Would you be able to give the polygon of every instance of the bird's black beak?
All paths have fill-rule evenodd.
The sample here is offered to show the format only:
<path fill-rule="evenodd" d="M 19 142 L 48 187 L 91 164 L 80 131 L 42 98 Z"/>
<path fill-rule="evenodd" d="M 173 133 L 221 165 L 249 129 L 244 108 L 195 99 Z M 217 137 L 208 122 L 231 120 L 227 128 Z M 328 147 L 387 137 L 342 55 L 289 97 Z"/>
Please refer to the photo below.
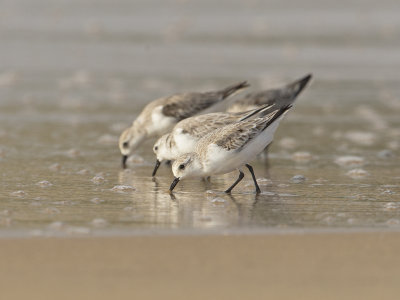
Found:
<path fill-rule="evenodd" d="M 123 155 L 122 158 L 122 168 L 125 169 L 126 169 L 127 165 L 126 163 L 128 158 L 128 155 Z"/>
<path fill-rule="evenodd" d="M 154 169 L 152 173 L 153 178 L 156 174 L 159 167 L 161 163 L 157 158 L 156 163 Z"/>
<path fill-rule="evenodd" d="M 176 177 L 172 183 L 169 190 L 171 193 L 180 180 L 180 178 Z"/>

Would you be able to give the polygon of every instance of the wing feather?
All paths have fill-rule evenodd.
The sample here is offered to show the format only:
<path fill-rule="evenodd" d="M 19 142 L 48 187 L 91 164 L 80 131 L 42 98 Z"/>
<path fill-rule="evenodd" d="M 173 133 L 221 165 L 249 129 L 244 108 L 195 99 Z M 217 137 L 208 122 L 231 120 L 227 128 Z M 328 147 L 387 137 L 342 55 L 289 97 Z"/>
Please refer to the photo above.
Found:
<path fill-rule="evenodd" d="M 162 113 L 167 116 L 174 117 L 179 121 L 194 115 L 209 107 L 219 101 L 221 97 L 219 94 L 213 93 L 188 93 L 184 94 L 180 94 L 169 97 L 163 107 Z"/>
<path fill-rule="evenodd" d="M 181 133 L 188 134 L 197 138 L 201 138 L 214 130 L 222 127 L 232 123 L 238 121 L 242 115 L 241 114 L 223 113 L 211 113 L 209 114 L 201 115 L 189 118 L 182 121 L 176 125 L 176 128 L 181 130 Z"/>
<path fill-rule="evenodd" d="M 187 93 L 174 95 L 166 99 L 164 103 L 163 112 L 164 115 L 176 118 L 178 122 L 179 121 L 197 114 L 204 110 L 221 101 L 228 97 L 234 93 L 243 89 L 249 86 L 247 82 L 244 81 L 233 85 L 221 90 L 202 93 Z"/>
<path fill-rule="evenodd" d="M 225 126 L 219 129 L 217 129 L 200 140 L 198 144 L 198 152 L 207 152 L 201 147 L 207 147 L 211 144 L 214 144 L 227 151 L 239 151 L 246 145 L 253 140 L 264 130 L 273 123 L 287 111 L 291 107 L 290 105 L 285 107 L 274 110 L 272 113 L 258 118 L 248 119 Z"/>
<path fill-rule="evenodd" d="M 231 126 L 227 126 L 222 129 L 221 134 L 215 141 L 214 143 L 220 147 L 228 151 L 233 150 L 238 151 L 257 136 L 264 128 L 264 124 L 265 122 L 264 118 L 256 118 L 258 119 L 232 124 Z"/>
<path fill-rule="evenodd" d="M 270 105 L 274 104 L 283 107 L 287 105 L 292 104 L 296 98 L 301 92 L 305 87 L 309 81 L 313 77 L 310 73 L 308 75 L 291 83 L 286 85 L 281 88 L 265 90 L 264 91 L 249 93 L 242 98 L 234 102 L 228 110 L 235 111 L 242 110 L 251 107 L 263 105 Z"/>

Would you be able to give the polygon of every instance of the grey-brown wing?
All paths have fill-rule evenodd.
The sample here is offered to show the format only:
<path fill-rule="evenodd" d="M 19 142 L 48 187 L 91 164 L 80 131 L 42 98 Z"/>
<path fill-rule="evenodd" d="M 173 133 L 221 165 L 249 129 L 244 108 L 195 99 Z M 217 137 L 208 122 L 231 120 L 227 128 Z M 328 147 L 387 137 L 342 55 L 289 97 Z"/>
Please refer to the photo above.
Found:
<path fill-rule="evenodd" d="M 200 138 L 204 136 L 217 129 L 237 121 L 241 118 L 243 114 L 222 113 L 213 113 L 192 117 L 184 120 L 176 126 L 182 129 L 182 133 L 186 133 L 196 137 Z"/>
<path fill-rule="evenodd" d="M 179 121 L 199 113 L 204 110 L 221 101 L 228 97 L 234 93 L 248 87 L 250 85 L 245 81 L 231 85 L 221 90 L 202 93 L 192 93 L 178 94 L 167 98 L 164 104 L 162 111 L 164 115 L 176 118 Z"/>
<path fill-rule="evenodd" d="M 312 75 L 308 74 L 302 78 L 295 81 L 281 88 L 268 90 L 257 92 L 247 94 L 245 97 L 236 101 L 235 104 L 239 105 L 248 106 L 270 105 L 275 104 L 281 107 L 288 105 L 293 103 L 296 98 L 305 87 L 312 77 Z"/>
<path fill-rule="evenodd" d="M 188 93 L 184 94 L 180 94 L 172 96 L 168 98 L 163 106 L 162 112 L 165 116 L 174 117 L 179 121 L 192 116 L 206 109 L 221 100 L 221 96 L 217 93 Z"/>
<path fill-rule="evenodd" d="M 287 110 L 291 108 L 291 105 L 287 105 L 289 106 L 282 107 L 265 116 L 253 119 L 247 119 L 243 121 L 231 124 L 224 127 L 219 130 L 212 133 L 213 137 L 211 137 L 212 141 L 210 139 L 209 143 L 214 143 L 226 150 L 239 150 L 242 148 L 256 137 L 264 130 L 267 128 L 287 111 Z"/>
<path fill-rule="evenodd" d="M 219 135 L 217 135 L 214 141 L 215 144 L 228 151 L 233 150 L 239 150 L 252 140 L 264 129 L 264 125 L 265 121 L 264 118 L 259 118 L 252 120 L 244 121 L 226 126 L 222 129 Z"/>
<path fill-rule="evenodd" d="M 260 105 L 270 105 L 274 104 L 278 102 L 284 102 L 292 98 L 291 94 L 285 89 L 273 89 L 271 90 L 262 91 L 260 92 L 247 94 L 244 98 L 237 101 L 236 103 L 246 105 L 248 106 L 253 105 L 259 106 Z"/>

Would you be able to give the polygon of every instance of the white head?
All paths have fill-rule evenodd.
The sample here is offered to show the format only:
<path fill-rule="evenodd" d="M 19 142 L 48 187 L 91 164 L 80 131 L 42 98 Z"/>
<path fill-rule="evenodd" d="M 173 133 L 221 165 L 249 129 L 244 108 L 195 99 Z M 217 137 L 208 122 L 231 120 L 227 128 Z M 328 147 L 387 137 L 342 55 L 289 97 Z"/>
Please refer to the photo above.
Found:
<path fill-rule="evenodd" d="M 200 159 L 196 153 L 189 153 L 181 156 L 175 160 L 172 166 L 172 171 L 175 177 L 175 179 L 170 188 L 171 192 L 179 181 L 185 178 L 199 177 L 204 176 L 202 165 Z"/>
<path fill-rule="evenodd" d="M 171 139 L 171 135 L 170 134 L 166 134 L 162 136 L 156 141 L 156 142 L 153 147 L 153 151 L 155 154 L 157 158 L 157 160 L 161 162 L 165 160 L 172 160 L 177 158 L 173 156 L 172 150 L 170 146 L 169 141 Z"/>
<path fill-rule="evenodd" d="M 126 166 L 126 161 L 128 158 L 134 151 L 143 141 L 146 137 L 146 132 L 139 127 L 141 126 L 137 126 L 135 122 L 133 125 L 125 130 L 124 130 L 119 139 L 119 146 L 122 156 L 122 164 L 124 169 Z"/>
<path fill-rule="evenodd" d="M 160 165 L 162 161 L 167 160 L 172 160 L 169 149 L 167 142 L 169 137 L 170 137 L 170 134 L 166 134 L 162 136 L 161 136 L 156 142 L 153 147 L 153 151 L 156 155 L 156 163 L 153 171 L 152 174 L 153 178 L 155 176 Z"/>

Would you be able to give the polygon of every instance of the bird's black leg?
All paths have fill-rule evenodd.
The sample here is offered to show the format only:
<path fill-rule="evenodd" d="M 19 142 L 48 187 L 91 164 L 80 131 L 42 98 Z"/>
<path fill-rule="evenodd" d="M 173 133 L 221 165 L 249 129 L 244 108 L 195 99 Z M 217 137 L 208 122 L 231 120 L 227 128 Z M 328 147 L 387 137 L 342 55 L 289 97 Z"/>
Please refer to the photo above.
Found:
<path fill-rule="evenodd" d="M 152 177 L 154 177 L 156 174 L 159 167 L 161 163 L 157 158 L 156 163 L 154 169 L 152 173 Z"/>
<path fill-rule="evenodd" d="M 261 191 L 259 187 L 255 176 L 254 171 L 252 166 L 248 164 L 246 164 L 246 166 L 249 170 L 252 176 L 256 190 L 257 195 L 258 194 L 262 192 Z"/>
<path fill-rule="evenodd" d="M 233 185 L 226 190 L 225 193 L 231 193 L 232 189 L 244 178 L 244 173 L 240 170 L 239 169 L 240 174 L 239 172 L 239 176 L 238 178 L 233 184 Z"/>

